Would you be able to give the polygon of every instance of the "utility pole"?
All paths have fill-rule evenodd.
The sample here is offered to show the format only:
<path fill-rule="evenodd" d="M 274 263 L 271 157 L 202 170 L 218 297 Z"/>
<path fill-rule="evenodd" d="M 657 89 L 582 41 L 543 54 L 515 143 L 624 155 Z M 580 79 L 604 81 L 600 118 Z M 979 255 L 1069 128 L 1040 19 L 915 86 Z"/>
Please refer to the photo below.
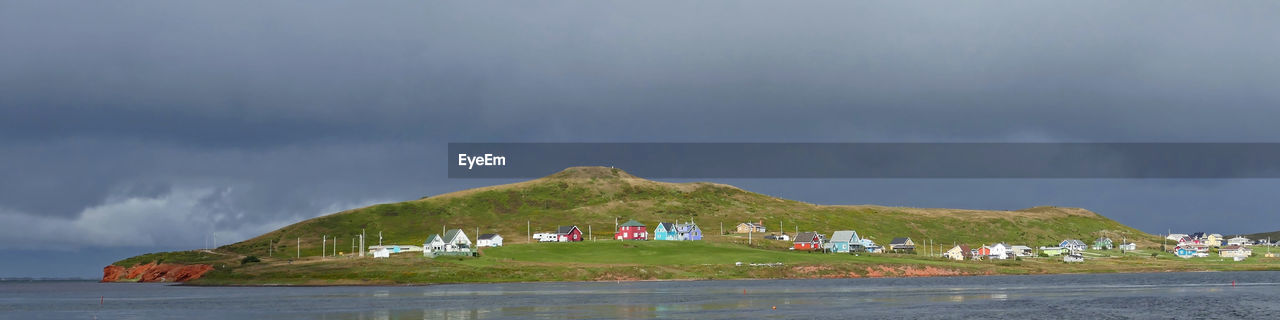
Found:
<path fill-rule="evenodd" d="M 532 243 L 531 230 L 531 224 L 530 220 L 527 220 L 527 232 L 528 242 L 531 243 Z"/>
<path fill-rule="evenodd" d="M 379 231 L 379 246 L 381 247 L 383 245 L 382 240 L 383 240 L 382 231 Z"/>
<path fill-rule="evenodd" d="M 273 251 L 274 247 L 273 240 L 269 240 L 269 257 L 272 257 L 273 255 Z"/>
<path fill-rule="evenodd" d="M 359 245 L 360 257 L 364 257 L 365 255 L 365 246 L 366 230 L 362 228 L 362 232 L 360 238 Z"/>
<path fill-rule="evenodd" d="M 326 248 L 328 237 L 327 239 L 327 235 L 322 235 L 322 247 L 321 256 L 322 260 L 325 256 L 327 247 Z"/>
<path fill-rule="evenodd" d="M 589 226 L 588 237 L 591 238 L 592 241 L 594 241 L 594 236 L 593 234 L 591 225 L 589 223 Z"/>
<path fill-rule="evenodd" d="M 300 259 L 300 237 L 298 237 L 296 241 L 297 241 L 297 243 L 295 247 L 296 251 L 296 258 Z"/>

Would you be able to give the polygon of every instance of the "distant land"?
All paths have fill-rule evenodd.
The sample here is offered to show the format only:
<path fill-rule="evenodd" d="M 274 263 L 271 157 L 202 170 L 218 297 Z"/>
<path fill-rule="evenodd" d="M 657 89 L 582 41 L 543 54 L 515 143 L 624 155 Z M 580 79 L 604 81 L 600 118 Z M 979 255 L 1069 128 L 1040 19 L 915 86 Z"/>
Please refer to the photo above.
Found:
<path fill-rule="evenodd" d="M 1185 260 L 1161 251 L 1162 239 L 1081 208 L 1040 207 L 1008 211 L 890 207 L 870 205 L 817 205 L 759 194 L 717 183 L 666 183 L 639 178 L 613 167 L 573 167 L 546 177 L 523 182 L 458 191 L 409 201 L 368 206 L 306 220 L 244 241 L 209 250 L 151 253 L 124 259 L 104 268 L 104 281 L 179 281 L 207 285 L 337 285 L 536 281 L 588 281 L 775 278 L 858 277 L 1230 270 L 1280 270 L 1280 262 L 1273 258 L 1257 258 L 1235 263 L 1214 257 Z M 1055 245 L 1065 239 L 1079 239 L 1089 243 L 1102 236 L 1136 243 L 1140 250 L 1090 252 L 1085 263 L 1065 264 L 1058 258 L 1031 258 L 996 261 L 952 261 L 924 255 L 947 250 L 957 243 L 975 247 L 1003 242 L 1034 247 Z M 883 246 L 896 237 L 909 237 L 917 243 L 917 254 L 826 254 L 789 251 L 790 241 L 760 240 L 761 234 L 749 235 L 728 233 L 740 222 L 762 222 L 772 234 L 814 231 L 827 235 L 837 230 L 853 230 Z M 480 257 L 425 258 L 419 253 L 399 253 L 388 259 L 355 258 L 351 256 L 353 236 L 366 232 L 366 246 L 378 244 L 379 232 L 383 244 L 420 245 L 431 235 L 447 229 L 461 228 L 473 241 L 478 233 L 499 233 L 506 239 L 503 248 L 483 248 Z M 613 241 L 614 225 L 632 218 L 653 227 L 660 222 L 696 222 L 706 235 L 702 241 Z M 528 233 L 548 232 L 569 224 L 578 226 L 588 240 L 580 243 L 532 243 Z M 322 240 L 337 236 L 338 256 L 333 258 L 332 241 L 325 244 L 326 257 L 321 257 Z M 767 264 L 761 267 L 738 266 L 737 262 Z"/>

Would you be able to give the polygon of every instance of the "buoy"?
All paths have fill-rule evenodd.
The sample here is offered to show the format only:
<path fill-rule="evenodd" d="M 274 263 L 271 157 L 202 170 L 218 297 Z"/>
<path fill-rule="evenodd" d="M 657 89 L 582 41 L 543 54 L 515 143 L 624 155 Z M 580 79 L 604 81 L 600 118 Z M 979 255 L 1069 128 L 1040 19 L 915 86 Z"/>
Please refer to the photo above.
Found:
<path fill-rule="evenodd" d="M 776 310 L 777 309 L 776 306 L 777 305 L 773 306 L 772 305 L 772 310 Z"/>
<path fill-rule="evenodd" d="M 1233 287 L 1236 286 L 1236 283 L 1233 279 L 1232 284 Z"/>
<path fill-rule="evenodd" d="M 100 296 L 100 306 L 103 305 L 104 301 L 104 296 Z"/>

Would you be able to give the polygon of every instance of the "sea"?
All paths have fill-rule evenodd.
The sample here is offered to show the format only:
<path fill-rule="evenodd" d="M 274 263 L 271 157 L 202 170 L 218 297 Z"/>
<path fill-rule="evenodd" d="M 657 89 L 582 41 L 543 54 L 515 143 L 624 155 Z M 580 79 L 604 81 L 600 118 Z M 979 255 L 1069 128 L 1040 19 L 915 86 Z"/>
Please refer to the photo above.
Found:
<path fill-rule="evenodd" d="M 604 282 L 565 282 L 399 286 L 260 287 L 206 287 L 153 283 L 99 283 L 88 281 L 0 281 L 0 318 L 9 319 L 605 319 L 628 318 L 718 319 L 1100 319 L 1280 319 L 1280 271 L 1218 272 L 988 276 L 851 279 Z"/>

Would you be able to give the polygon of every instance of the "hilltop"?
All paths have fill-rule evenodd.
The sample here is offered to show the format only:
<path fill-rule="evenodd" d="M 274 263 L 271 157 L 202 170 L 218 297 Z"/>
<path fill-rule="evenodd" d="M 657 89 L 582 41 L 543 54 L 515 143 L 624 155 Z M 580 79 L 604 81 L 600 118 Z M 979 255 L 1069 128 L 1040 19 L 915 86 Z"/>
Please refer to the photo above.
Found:
<path fill-rule="evenodd" d="M 351 253 L 351 239 L 365 229 L 369 237 L 365 245 L 377 245 L 379 231 L 385 244 L 420 244 L 430 235 L 446 229 L 461 228 L 474 239 L 476 232 L 503 234 L 508 247 L 488 250 L 508 257 L 500 267 L 510 268 L 532 258 L 516 251 L 539 250 L 542 246 L 562 244 L 530 244 L 527 234 L 550 231 L 561 225 L 578 225 L 589 239 L 611 240 L 615 223 L 634 219 L 651 226 L 660 222 L 693 221 L 700 225 L 706 235 L 703 246 L 718 248 L 711 251 L 762 250 L 751 255 L 789 261 L 786 242 L 761 242 L 758 234 L 750 246 L 745 235 L 728 234 L 739 222 L 762 222 L 773 232 L 818 231 L 828 235 L 837 230 L 856 230 L 859 235 L 885 245 L 894 237 L 912 237 L 922 249 L 931 239 L 938 250 L 956 243 L 977 246 L 1002 242 L 1033 246 L 1052 245 L 1069 238 L 1089 241 L 1103 235 L 1116 239 L 1125 238 L 1144 248 L 1159 248 L 1159 238 L 1081 208 L 1037 207 L 1014 211 L 892 207 L 869 205 L 818 205 L 759 194 L 728 185 L 707 182 L 675 183 L 646 180 L 612 167 L 572 167 L 539 179 L 452 192 L 408 201 L 356 208 L 302 221 L 253 238 L 205 252 L 192 251 L 143 255 L 115 262 L 114 266 L 126 267 L 153 262 L 176 264 L 212 264 L 220 267 L 212 273 L 224 279 L 253 282 L 254 268 L 236 269 L 242 257 L 253 256 L 290 265 L 299 250 L 303 259 L 320 256 L 322 236 L 338 237 L 338 251 Z M 646 263 L 617 256 L 619 263 Z M 546 267 L 544 261 L 537 265 L 525 265 L 530 270 Z M 662 250 L 679 250 L 666 245 L 653 247 Z M 732 256 L 716 258 L 732 264 Z M 572 280 L 587 276 L 579 275 L 562 278 Z M 297 271 L 299 267 L 274 267 Z M 491 259 L 485 267 L 497 267 Z M 338 278 L 351 279 L 356 274 Z"/>

